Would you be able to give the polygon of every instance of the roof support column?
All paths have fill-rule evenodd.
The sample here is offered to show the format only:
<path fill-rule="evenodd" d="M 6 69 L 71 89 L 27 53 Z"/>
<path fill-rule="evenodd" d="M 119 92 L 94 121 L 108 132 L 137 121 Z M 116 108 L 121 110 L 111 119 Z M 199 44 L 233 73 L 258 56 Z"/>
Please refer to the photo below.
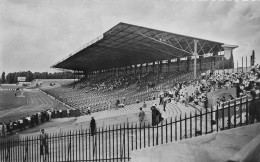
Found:
<path fill-rule="evenodd" d="M 191 70 L 190 69 L 189 64 L 190 66 L 190 56 L 188 56 L 187 59 L 187 71 Z"/>
<path fill-rule="evenodd" d="M 153 70 L 153 74 L 155 71 L 155 62 L 153 62 L 152 68 Z"/>
<path fill-rule="evenodd" d="M 136 76 L 136 73 L 137 65 L 134 65 L 134 76 Z"/>
<path fill-rule="evenodd" d="M 167 60 L 167 71 L 170 72 L 170 66 L 171 60 Z"/>
<path fill-rule="evenodd" d="M 197 50 L 197 46 L 198 40 L 194 40 L 194 53 L 193 51 L 194 59 L 194 78 L 196 78 L 197 68 L 197 54 L 198 56 Z"/>
<path fill-rule="evenodd" d="M 177 58 L 177 70 L 179 73 L 180 69 L 180 58 Z"/>

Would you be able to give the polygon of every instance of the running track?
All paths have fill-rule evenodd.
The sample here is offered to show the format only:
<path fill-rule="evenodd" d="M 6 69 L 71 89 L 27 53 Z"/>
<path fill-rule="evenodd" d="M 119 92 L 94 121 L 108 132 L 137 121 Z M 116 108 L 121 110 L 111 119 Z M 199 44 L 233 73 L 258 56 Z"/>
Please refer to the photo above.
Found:
<path fill-rule="evenodd" d="M 40 91 L 31 91 L 23 93 L 27 96 L 27 104 L 17 108 L 9 110 L 4 110 L 0 112 L 0 117 L 2 122 L 6 122 L 10 120 L 14 121 L 15 120 L 20 119 L 18 118 L 23 117 L 34 114 L 41 111 L 53 108 L 56 109 L 67 109 L 64 105 L 60 104 L 53 99 L 47 95 Z"/>

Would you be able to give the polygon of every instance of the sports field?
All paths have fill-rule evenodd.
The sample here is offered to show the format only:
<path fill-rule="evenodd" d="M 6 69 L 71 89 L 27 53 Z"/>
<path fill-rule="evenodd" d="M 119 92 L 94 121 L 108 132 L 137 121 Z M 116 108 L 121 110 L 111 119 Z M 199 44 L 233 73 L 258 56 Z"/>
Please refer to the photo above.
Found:
<path fill-rule="evenodd" d="M 24 94 L 25 97 L 16 97 L 15 95 L 15 91 L 7 90 L 1 90 L 0 93 L 0 122 L 3 122 L 14 121 L 22 117 L 26 117 L 26 116 L 34 114 L 41 111 L 53 108 L 58 110 L 61 109 L 67 109 L 67 107 L 59 103 L 47 95 L 42 92 L 38 90 L 25 90 L 23 94 Z"/>
<path fill-rule="evenodd" d="M 24 97 L 16 97 L 15 94 L 16 92 L 15 91 L 3 90 L 1 91 L 0 92 L 0 115 L 3 111 L 8 110 L 13 110 L 11 109 L 15 108 L 25 105 L 27 100 L 27 95 L 24 95 Z"/>

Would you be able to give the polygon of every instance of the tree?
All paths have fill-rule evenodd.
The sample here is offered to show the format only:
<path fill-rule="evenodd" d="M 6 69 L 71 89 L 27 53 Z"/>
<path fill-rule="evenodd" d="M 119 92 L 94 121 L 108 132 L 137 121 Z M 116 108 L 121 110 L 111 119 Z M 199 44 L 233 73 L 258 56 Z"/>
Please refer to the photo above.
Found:
<path fill-rule="evenodd" d="M 6 83 L 5 72 L 2 72 L 2 83 Z"/>

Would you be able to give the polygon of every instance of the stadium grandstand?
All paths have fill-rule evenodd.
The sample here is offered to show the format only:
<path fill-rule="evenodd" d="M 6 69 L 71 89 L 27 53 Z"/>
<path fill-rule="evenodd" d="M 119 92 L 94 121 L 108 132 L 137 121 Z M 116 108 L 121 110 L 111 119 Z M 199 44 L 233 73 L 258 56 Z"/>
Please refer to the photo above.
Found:
<path fill-rule="evenodd" d="M 50 90 L 47 92 L 71 106 L 86 112 L 89 107 L 93 111 L 103 110 L 121 103 L 126 105 L 151 99 L 154 96 L 158 97 L 160 91 L 169 89 L 172 84 L 172 79 L 181 74 L 192 74 L 196 77 L 204 71 L 210 69 L 229 69 L 234 67 L 232 50 L 238 46 L 230 46 L 223 43 L 171 33 L 139 26 L 123 23 L 119 23 L 99 37 L 74 53 L 69 55 L 69 57 L 53 65 L 52 68 L 56 68 L 66 70 L 72 70 L 76 74 L 85 76 L 78 82 L 74 86 L 82 88 L 79 90 L 75 90 L 68 88 L 59 88 Z M 90 91 L 93 93 L 88 93 Z"/>
<path fill-rule="evenodd" d="M 238 153 L 243 154 L 245 159 L 252 155 L 244 155 L 242 148 L 249 148 L 254 151 L 258 149 L 250 143 L 260 136 L 254 131 L 249 138 L 240 136 L 233 139 L 238 143 L 226 142 L 225 139 L 233 138 L 241 127 L 243 131 L 260 130 L 260 125 L 253 125 L 254 121 L 251 117 L 251 107 L 259 97 L 260 65 L 254 65 L 254 53 L 251 57 L 251 64 L 240 71 L 234 69 L 233 51 L 238 45 L 229 45 L 220 42 L 207 40 L 125 23 L 119 23 L 97 38 L 52 66 L 50 67 L 65 71 L 72 71 L 78 77 L 72 82 L 62 82 L 58 80 L 35 80 L 31 87 L 39 87 L 40 91 L 38 96 L 42 96 L 43 100 L 50 96 L 51 100 L 46 103 L 51 109 L 46 111 L 46 115 L 51 114 L 47 119 L 58 118 L 49 122 L 66 121 L 55 126 L 48 125 L 44 127 L 46 132 L 42 131 L 39 137 L 36 132 L 21 135 L 24 139 L 17 141 L 0 141 L 3 146 L 0 150 L 1 160 L 6 161 L 41 161 L 43 156 L 43 161 L 153 161 L 205 161 L 226 161 L 236 159 Z M 221 139 L 225 142 L 225 146 L 214 148 L 212 142 L 221 143 Z M 31 96 L 31 105 L 29 111 L 33 110 L 35 96 Z M 197 150 L 196 155 L 191 155 L 187 148 Z M 65 113 L 56 109 L 61 103 Z M 170 146 L 179 146 L 181 150 L 175 150 Z M 217 150 L 223 157 L 214 156 Z M 203 149 L 197 146 L 208 144 Z M 78 111 L 72 116 L 72 111 Z M 42 148 L 37 148 L 39 142 Z M 220 134 L 226 131 L 232 132 Z M 47 132 L 48 136 L 43 136 Z M 204 154 L 205 150 L 209 151 Z M 202 136 L 197 138 L 192 137 Z"/>

